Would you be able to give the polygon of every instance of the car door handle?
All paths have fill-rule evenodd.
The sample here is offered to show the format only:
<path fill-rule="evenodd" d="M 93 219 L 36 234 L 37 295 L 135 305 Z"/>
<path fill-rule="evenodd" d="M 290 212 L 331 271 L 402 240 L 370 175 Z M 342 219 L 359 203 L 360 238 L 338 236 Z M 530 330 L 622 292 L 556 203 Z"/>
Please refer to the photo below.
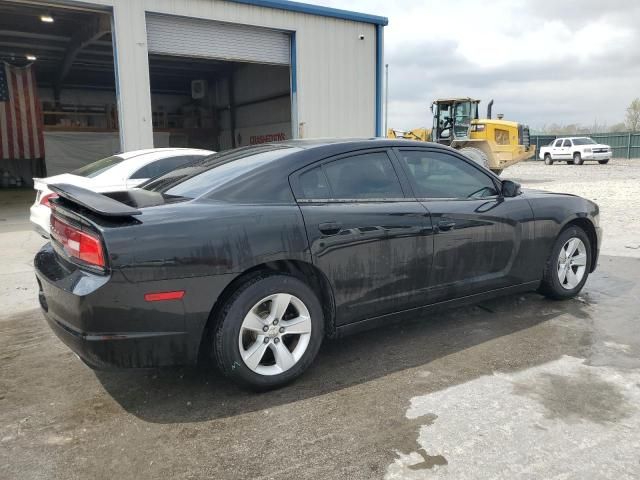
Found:
<path fill-rule="evenodd" d="M 456 223 L 453 221 L 448 221 L 444 220 L 438 222 L 438 229 L 441 231 L 448 231 L 454 228 Z"/>
<path fill-rule="evenodd" d="M 342 225 L 340 222 L 326 222 L 324 223 L 320 223 L 318 226 L 319 230 L 323 233 L 329 235 L 333 235 L 337 234 L 341 231 Z"/>

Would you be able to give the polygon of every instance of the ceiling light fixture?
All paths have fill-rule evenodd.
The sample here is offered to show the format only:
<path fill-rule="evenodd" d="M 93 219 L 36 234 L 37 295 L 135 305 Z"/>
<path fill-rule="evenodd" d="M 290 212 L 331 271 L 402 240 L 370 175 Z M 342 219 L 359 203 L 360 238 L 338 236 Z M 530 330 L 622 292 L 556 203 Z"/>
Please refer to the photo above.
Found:
<path fill-rule="evenodd" d="M 53 23 L 54 21 L 53 17 L 49 14 L 44 14 L 40 16 L 40 20 L 43 22 L 48 23 Z"/>
<path fill-rule="evenodd" d="M 37 59 L 37 57 L 35 55 L 29 54 L 25 56 L 28 61 L 36 61 Z"/>

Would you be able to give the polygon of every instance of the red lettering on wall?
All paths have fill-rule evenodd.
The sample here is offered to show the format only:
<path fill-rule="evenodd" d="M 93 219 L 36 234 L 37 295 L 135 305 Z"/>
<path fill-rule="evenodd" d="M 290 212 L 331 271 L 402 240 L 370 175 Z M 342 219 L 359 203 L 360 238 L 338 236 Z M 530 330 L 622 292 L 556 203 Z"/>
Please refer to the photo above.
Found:
<path fill-rule="evenodd" d="M 250 136 L 250 144 L 253 145 L 273 142 L 282 141 L 286 140 L 286 136 L 284 132 L 279 132 L 281 133 L 277 133 L 262 135 Z"/>

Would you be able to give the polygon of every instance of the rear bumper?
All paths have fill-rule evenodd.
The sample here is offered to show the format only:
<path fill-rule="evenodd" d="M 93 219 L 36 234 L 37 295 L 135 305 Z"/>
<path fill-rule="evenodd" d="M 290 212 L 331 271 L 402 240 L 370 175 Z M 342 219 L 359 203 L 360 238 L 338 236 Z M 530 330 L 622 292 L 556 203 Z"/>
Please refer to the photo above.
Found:
<path fill-rule="evenodd" d="M 192 364 L 197 361 L 199 338 L 185 328 L 185 310 L 183 300 L 156 302 L 144 302 L 144 291 L 161 291 L 167 288 L 166 282 L 150 282 L 132 283 L 116 274 L 104 276 L 87 272 L 61 261 L 50 245 L 46 244 L 35 257 L 34 264 L 39 287 L 39 301 L 48 324 L 56 335 L 89 366 L 100 369 L 121 368 L 143 368 L 163 366 Z M 200 334 L 204 325 L 196 325 Z"/>
<path fill-rule="evenodd" d="M 49 238 L 49 234 L 50 216 L 51 211 L 49 207 L 39 204 L 33 204 L 30 208 L 30 220 L 35 230 L 41 235 L 46 238 Z"/>

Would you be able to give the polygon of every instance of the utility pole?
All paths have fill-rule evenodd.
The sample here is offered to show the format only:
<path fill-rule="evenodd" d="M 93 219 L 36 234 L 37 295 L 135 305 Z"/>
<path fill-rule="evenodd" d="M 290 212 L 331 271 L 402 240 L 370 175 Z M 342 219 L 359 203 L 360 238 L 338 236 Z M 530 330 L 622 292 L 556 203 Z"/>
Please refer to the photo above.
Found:
<path fill-rule="evenodd" d="M 388 94 L 389 84 L 389 65 L 385 63 L 385 108 L 384 127 L 383 136 L 386 137 L 388 129 L 388 102 L 389 98 Z"/>

